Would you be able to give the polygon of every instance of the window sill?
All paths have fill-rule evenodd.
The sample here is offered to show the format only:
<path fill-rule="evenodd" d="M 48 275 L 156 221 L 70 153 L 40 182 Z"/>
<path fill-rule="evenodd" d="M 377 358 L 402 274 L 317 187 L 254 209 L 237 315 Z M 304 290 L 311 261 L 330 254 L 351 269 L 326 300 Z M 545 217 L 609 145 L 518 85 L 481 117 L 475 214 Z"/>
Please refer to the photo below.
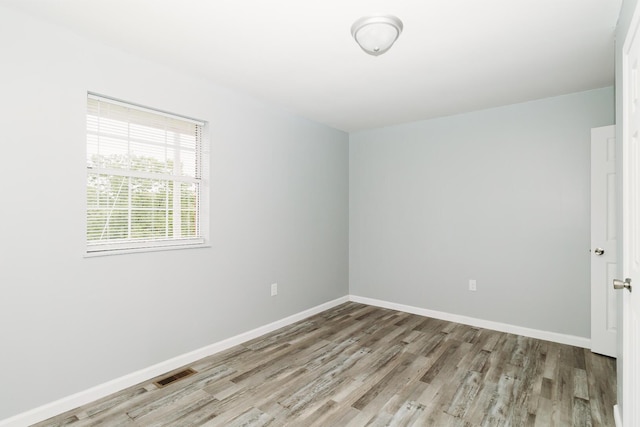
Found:
<path fill-rule="evenodd" d="M 89 258 L 120 255 L 139 253 L 143 253 L 163 251 L 192 249 L 209 248 L 212 246 L 206 243 L 200 244 L 190 244 L 180 245 L 160 246 L 156 246 L 136 248 L 122 249 L 102 250 L 86 251 L 83 258 Z"/>

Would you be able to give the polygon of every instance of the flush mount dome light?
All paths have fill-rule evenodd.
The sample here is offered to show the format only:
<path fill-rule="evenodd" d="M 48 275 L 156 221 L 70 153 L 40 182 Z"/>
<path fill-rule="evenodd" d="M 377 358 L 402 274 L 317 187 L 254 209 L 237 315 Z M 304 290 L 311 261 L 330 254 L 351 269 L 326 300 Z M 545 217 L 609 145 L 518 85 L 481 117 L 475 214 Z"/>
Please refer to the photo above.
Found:
<path fill-rule="evenodd" d="M 394 43 L 403 30 L 403 25 L 401 20 L 395 16 L 387 15 L 376 15 L 363 17 L 355 21 L 351 28 L 352 35 L 356 41 L 365 52 L 371 55 L 377 56 L 387 51 Z"/>

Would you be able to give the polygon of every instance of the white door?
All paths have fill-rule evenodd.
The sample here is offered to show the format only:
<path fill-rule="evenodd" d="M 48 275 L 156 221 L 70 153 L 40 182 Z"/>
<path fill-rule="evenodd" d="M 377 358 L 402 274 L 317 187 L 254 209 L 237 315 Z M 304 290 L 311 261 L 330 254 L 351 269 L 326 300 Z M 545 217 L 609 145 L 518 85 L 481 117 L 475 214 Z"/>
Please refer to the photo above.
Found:
<path fill-rule="evenodd" d="M 617 243 L 616 234 L 617 230 L 616 211 L 616 164 L 615 125 L 591 129 L 591 292 L 591 348 L 593 352 L 613 357 L 617 357 L 617 294 L 610 283 L 617 277 Z"/>
<path fill-rule="evenodd" d="M 625 279 L 624 285 L 636 288 L 622 288 L 617 292 L 622 292 L 623 343 L 622 360 L 623 375 L 622 396 L 622 420 L 625 427 L 640 427 L 640 247 L 640 97 L 639 67 L 640 55 L 640 10 L 636 7 L 630 28 L 623 47 L 623 78 L 622 169 L 622 248 L 623 252 L 621 258 L 623 275 Z M 620 286 L 624 283 L 620 281 L 616 284 Z"/>

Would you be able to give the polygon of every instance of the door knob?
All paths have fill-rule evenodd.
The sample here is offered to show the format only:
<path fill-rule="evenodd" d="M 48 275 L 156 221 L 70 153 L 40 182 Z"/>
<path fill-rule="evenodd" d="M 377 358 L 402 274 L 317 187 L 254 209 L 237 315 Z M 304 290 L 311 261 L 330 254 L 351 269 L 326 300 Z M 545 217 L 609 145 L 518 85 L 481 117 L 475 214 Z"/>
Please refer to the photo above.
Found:
<path fill-rule="evenodd" d="M 627 277 L 624 281 L 624 282 L 618 279 L 614 279 L 613 281 L 613 285 L 614 289 L 618 290 L 621 289 L 628 289 L 631 293 L 632 288 L 631 283 L 631 279 Z"/>
<path fill-rule="evenodd" d="M 605 252 L 603 248 L 596 248 L 594 251 L 596 255 L 600 256 L 604 254 Z"/>

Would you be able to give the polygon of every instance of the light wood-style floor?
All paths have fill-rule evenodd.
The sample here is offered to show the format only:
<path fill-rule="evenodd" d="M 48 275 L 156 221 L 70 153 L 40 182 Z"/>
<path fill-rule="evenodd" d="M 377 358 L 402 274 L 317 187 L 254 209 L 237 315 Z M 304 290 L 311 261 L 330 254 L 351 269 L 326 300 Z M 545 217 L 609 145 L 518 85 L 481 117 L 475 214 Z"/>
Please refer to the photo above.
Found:
<path fill-rule="evenodd" d="M 347 303 L 190 365 L 197 373 L 160 389 L 150 381 L 41 423 L 36 426 L 267 426 L 614 426 L 613 407 L 615 403 L 615 360 L 594 354 L 588 350 L 419 316 L 355 303 Z"/>

